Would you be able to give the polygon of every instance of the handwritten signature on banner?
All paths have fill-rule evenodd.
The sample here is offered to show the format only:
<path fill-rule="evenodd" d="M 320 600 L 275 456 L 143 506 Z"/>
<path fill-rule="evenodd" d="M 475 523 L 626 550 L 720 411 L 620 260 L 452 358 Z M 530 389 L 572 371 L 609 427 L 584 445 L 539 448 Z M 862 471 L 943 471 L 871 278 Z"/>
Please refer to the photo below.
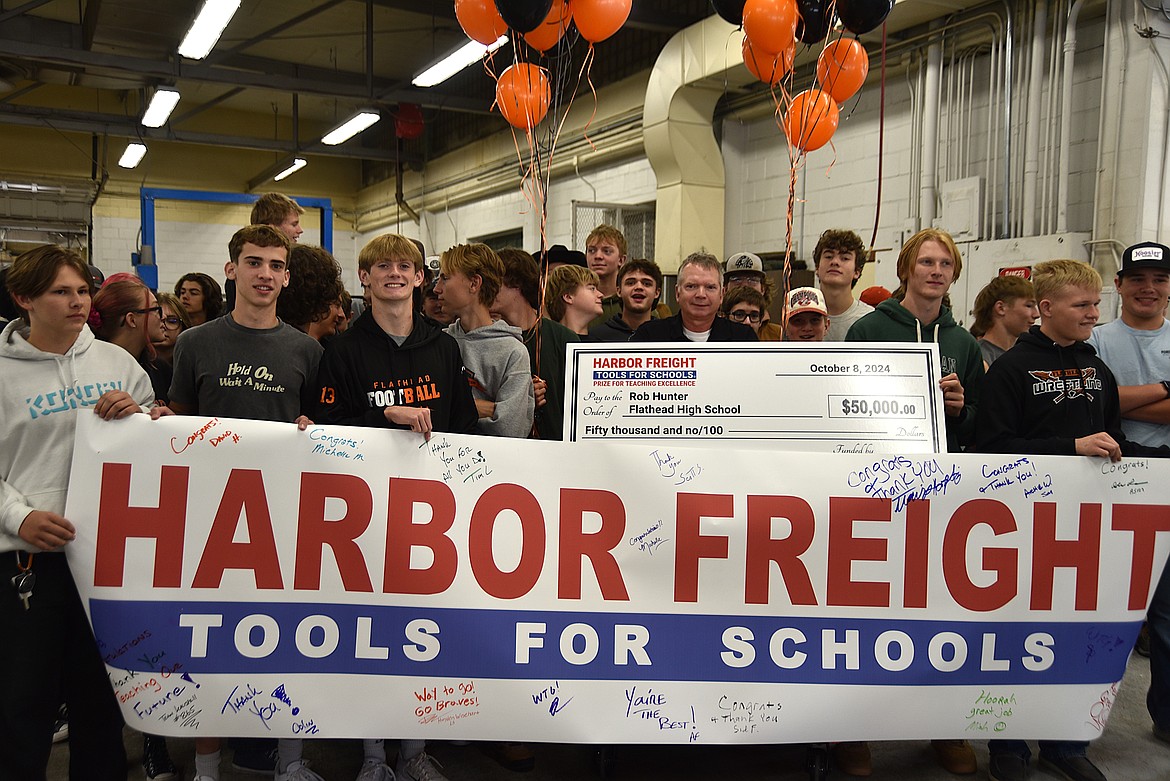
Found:
<path fill-rule="evenodd" d="M 995 691 L 983 689 L 969 708 L 965 718 L 969 721 L 965 730 L 969 732 L 994 734 L 1003 732 L 1009 727 L 1009 723 L 1018 705 L 1016 692 Z"/>
<path fill-rule="evenodd" d="M 257 718 L 265 728 L 271 731 L 272 727 L 270 723 L 276 716 L 286 711 L 295 719 L 290 726 L 294 735 L 319 735 L 319 729 L 313 719 L 303 716 L 300 708 L 295 705 L 284 684 L 280 684 L 268 695 L 250 683 L 235 686 L 221 708 L 221 714 L 227 714 L 229 710 L 234 714 L 242 714 L 247 718 Z"/>
<path fill-rule="evenodd" d="M 703 471 L 702 465 L 696 464 L 687 465 L 680 458 L 673 456 L 668 452 L 656 449 L 649 454 L 655 463 L 661 477 L 668 479 L 675 479 L 674 485 L 682 485 L 698 477 Z"/>
<path fill-rule="evenodd" d="M 413 693 L 416 703 L 414 712 L 419 724 L 440 723 L 452 723 L 479 715 L 479 695 L 474 680 L 464 680 L 452 685 L 443 684 L 414 691 Z"/>
<path fill-rule="evenodd" d="M 139 720 L 151 718 L 189 728 L 199 726 L 202 709 L 198 707 L 196 691 L 200 686 L 183 669 L 182 663 L 165 661 L 168 656 L 166 651 L 152 648 L 143 651 L 133 660 L 147 667 L 150 672 L 126 671 L 122 675 L 110 676 L 111 685 L 120 703 L 128 703 Z M 111 650 L 100 640 L 98 645 L 104 653 L 104 660 L 108 664 L 141 645 L 145 649 L 150 642 L 151 632 L 146 629 L 119 647 Z"/>
<path fill-rule="evenodd" d="M 170 444 L 173 453 L 180 454 L 184 452 L 193 445 L 200 442 L 204 442 L 212 447 L 237 444 L 241 441 L 241 436 L 229 429 L 223 429 L 218 418 L 212 418 L 200 426 L 185 438 L 171 437 Z"/>
<path fill-rule="evenodd" d="M 700 736 L 694 705 L 684 706 L 681 716 L 679 710 L 670 706 L 668 695 L 663 691 L 648 687 L 642 690 L 635 686 L 624 690 L 626 703 L 625 712 L 626 719 L 645 721 L 655 725 L 659 731 L 670 731 L 679 730 L 690 733 L 687 738 L 688 742 L 697 742 Z"/>
<path fill-rule="evenodd" d="M 1145 493 L 1149 480 L 1140 479 L 1146 476 L 1150 469 L 1150 460 L 1145 458 L 1128 458 L 1116 463 L 1105 459 L 1100 470 L 1102 475 L 1114 477 L 1119 476 L 1123 479 L 1112 479 L 1110 487 L 1113 491 L 1124 491 L 1129 495 L 1135 495 Z"/>
<path fill-rule="evenodd" d="M 661 535 L 663 524 L 663 520 L 657 520 L 648 530 L 638 535 L 629 538 L 628 542 L 630 546 L 636 546 L 639 550 L 652 556 L 657 548 L 669 540 Z"/>
<path fill-rule="evenodd" d="M 461 446 L 457 448 L 445 437 L 440 437 L 421 444 L 418 449 L 423 450 L 440 461 L 442 472 L 441 477 L 444 482 L 449 484 L 453 481 L 472 484 L 478 482 L 493 474 L 488 457 L 481 449 L 469 446 Z"/>
<path fill-rule="evenodd" d="M 780 702 L 772 700 L 754 700 L 733 698 L 722 694 L 717 703 L 717 713 L 709 719 L 714 724 L 732 727 L 732 734 L 756 734 L 761 725 L 779 723 L 783 706 Z"/>
<path fill-rule="evenodd" d="M 847 484 L 854 488 L 861 487 L 868 496 L 892 499 L 895 511 L 903 511 L 909 501 L 927 499 L 946 495 L 949 488 L 962 482 L 962 472 L 957 464 L 951 464 L 949 469 L 944 469 L 936 458 L 919 458 L 899 455 L 879 458 L 870 464 L 849 474 Z"/>
<path fill-rule="evenodd" d="M 365 457 L 363 451 L 364 439 L 358 439 L 353 437 L 341 436 L 331 433 L 329 428 L 319 426 L 308 429 L 307 435 L 311 443 L 311 454 L 353 461 L 364 461 Z"/>
<path fill-rule="evenodd" d="M 555 717 L 572 702 L 573 696 L 562 702 L 561 697 L 565 692 L 560 681 L 556 681 L 531 695 L 534 706 L 547 707 L 550 717 Z"/>

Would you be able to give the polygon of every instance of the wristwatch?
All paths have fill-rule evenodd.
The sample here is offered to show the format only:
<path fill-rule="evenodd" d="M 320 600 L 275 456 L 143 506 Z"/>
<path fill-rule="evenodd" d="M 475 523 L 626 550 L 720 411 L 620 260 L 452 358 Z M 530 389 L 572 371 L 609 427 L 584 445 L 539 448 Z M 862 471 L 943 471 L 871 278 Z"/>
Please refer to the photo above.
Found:
<path fill-rule="evenodd" d="M 1167 398 L 1170 399 L 1170 380 L 1162 380 L 1160 383 L 1165 390 L 1167 394 Z"/>

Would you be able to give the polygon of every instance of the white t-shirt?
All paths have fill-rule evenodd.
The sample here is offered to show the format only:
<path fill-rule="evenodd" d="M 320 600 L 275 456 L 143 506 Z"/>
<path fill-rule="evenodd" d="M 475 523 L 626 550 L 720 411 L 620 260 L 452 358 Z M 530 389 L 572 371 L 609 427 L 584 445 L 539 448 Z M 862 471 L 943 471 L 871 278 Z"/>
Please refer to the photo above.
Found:
<path fill-rule="evenodd" d="M 844 341 L 849 328 L 858 320 L 867 314 L 874 311 L 873 307 L 855 298 L 853 303 L 849 308 L 839 315 L 829 315 L 830 323 L 824 341 Z"/>
<path fill-rule="evenodd" d="M 707 342 L 711 333 L 710 329 L 700 332 L 692 331 L 684 327 L 683 329 L 684 335 L 688 341 L 695 342 Z"/>
<path fill-rule="evenodd" d="M 1136 330 L 1119 320 L 1094 328 L 1088 342 L 1115 375 L 1118 385 L 1123 386 L 1150 384 L 1170 379 L 1170 322 L 1163 321 L 1162 326 L 1155 330 Z M 1153 423 L 1122 418 L 1122 429 L 1128 439 L 1148 446 L 1170 445 L 1170 425 Z"/>

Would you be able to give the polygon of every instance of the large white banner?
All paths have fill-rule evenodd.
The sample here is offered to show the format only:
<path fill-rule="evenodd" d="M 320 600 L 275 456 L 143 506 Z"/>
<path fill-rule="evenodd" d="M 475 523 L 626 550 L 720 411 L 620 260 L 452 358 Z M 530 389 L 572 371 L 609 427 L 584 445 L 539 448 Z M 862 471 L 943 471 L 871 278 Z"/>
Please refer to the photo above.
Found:
<path fill-rule="evenodd" d="M 621 743 L 698 743 L 973 737 L 1095 738 L 1104 727 L 1155 578 L 1165 564 L 1170 523 L 1170 473 L 1163 462 L 1134 459 L 1115 464 L 1089 458 L 799 454 L 528 441 L 390 431 L 182 417 L 105 422 L 80 416 L 68 512 L 80 532 L 67 551 L 128 724 L 141 731 L 173 735 L 413 737 Z"/>

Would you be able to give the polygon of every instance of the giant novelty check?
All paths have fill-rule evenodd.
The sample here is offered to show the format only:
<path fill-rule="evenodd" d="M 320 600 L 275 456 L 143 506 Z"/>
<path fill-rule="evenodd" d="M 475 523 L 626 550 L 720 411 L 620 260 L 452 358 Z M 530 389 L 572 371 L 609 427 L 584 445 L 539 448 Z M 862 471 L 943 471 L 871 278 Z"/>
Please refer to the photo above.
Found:
<path fill-rule="evenodd" d="M 937 344 L 874 343 L 859 344 L 723 343 L 719 344 L 569 344 L 566 378 L 565 440 L 660 440 L 699 445 L 865 454 L 946 452 L 942 401 L 937 382 L 942 375 Z"/>

